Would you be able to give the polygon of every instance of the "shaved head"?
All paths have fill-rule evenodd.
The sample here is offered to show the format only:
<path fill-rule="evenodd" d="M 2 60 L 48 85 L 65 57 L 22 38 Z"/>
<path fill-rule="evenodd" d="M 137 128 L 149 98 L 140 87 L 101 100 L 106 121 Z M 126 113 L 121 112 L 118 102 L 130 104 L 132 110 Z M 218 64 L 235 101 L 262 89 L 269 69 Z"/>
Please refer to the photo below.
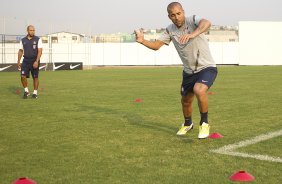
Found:
<path fill-rule="evenodd" d="M 170 3 L 167 7 L 167 11 L 169 14 L 171 10 L 176 7 L 181 8 L 179 9 L 183 10 L 182 5 L 178 2 L 174 2 Z"/>
<path fill-rule="evenodd" d="M 35 34 L 35 27 L 32 25 L 28 25 L 27 28 L 27 32 L 29 37 L 33 37 Z"/>
<path fill-rule="evenodd" d="M 31 28 L 35 29 L 34 28 L 34 26 L 32 25 L 28 25 L 27 27 L 27 31 Z"/>
<path fill-rule="evenodd" d="M 168 16 L 173 23 L 179 28 L 184 25 L 185 21 L 185 13 L 182 6 L 179 2 L 173 2 L 171 3 L 167 6 L 167 8 Z"/>

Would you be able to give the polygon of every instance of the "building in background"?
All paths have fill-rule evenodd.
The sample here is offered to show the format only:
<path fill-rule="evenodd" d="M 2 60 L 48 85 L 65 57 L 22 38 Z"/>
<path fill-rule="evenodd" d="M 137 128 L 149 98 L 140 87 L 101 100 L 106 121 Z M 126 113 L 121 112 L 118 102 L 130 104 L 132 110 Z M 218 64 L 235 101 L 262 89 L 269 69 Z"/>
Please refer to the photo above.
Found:
<path fill-rule="evenodd" d="M 135 33 L 122 33 L 102 34 L 94 35 L 90 37 L 86 37 L 85 35 L 81 34 L 62 31 L 63 32 L 58 32 L 42 36 L 43 43 L 49 43 L 47 42 L 56 43 L 111 43 L 125 43 L 136 42 Z M 209 42 L 238 42 L 239 40 L 238 30 L 238 26 L 219 26 L 213 25 L 208 32 L 205 33 L 206 36 Z M 148 40 L 153 41 L 157 40 L 160 36 L 166 29 L 162 28 L 160 29 L 143 29 L 145 39 Z"/>
<path fill-rule="evenodd" d="M 238 30 L 238 26 L 212 26 L 209 31 L 205 33 L 206 36 L 209 42 L 238 42 L 239 40 Z"/>
<path fill-rule="evenodd" d="M 126 43 L 135 42 L 135 36 L 134 34 L 124 33 L 118 33 L 114 34 L 115 33 L 111 34 L 101 34 L 92 36 L 92 42 L 95 43 Z"/>
<path fill-rule="evenodd" d="M 114 34 L 101 34 L 92 36 L 92 42 L 97 43 L 127 43 L 134 42 L 136 41 L 135 34 L 133 33 L 115 33 L 117 34 L 112 33 Z M 143 29 L 145 39 L 152 41 L 154 41 L 162 34 L 165 29 Z"/>
<path fill-rule="evenodd" d="M 48 43 L 50 39 L 52 43 L 84 43 L 85 41 L 85 35 L 81 34 L 73 33 L 62 31 L 63 32 L 58 32 L 46 35 L 41 37 L 43 42 L 44 43 Z"/>
<path fill-rule="evenodd" d="M 239 40 L 238 30 L 238 26 L 212 26 L 209 31 L 205 33 L 206 36 L 209 42 L 238 42 Z M 131 42 L 135 42 L 135 35 L 132 33 L 117 33 L 115 34 L 104 34 L 94 35 L 92 38 L 92 42 L 97 43 L 118 43 L 127 42 L 125 43 Z M 150 41 L 154 41 L 158 39 L 159 37 L 165 30 L 166 29 L 162 28 L 160 29 L 143 29 L 145 39 Z"/>

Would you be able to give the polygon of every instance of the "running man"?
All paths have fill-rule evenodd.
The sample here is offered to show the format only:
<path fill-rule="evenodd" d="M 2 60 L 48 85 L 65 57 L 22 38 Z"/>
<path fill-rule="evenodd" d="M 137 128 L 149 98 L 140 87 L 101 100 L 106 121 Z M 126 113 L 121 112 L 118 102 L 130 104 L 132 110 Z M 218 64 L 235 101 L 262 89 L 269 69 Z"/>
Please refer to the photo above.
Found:
<path fill-rule="evenodd" d="M 192 115 L 192 105 L 194 97 L 196 96 L 198 103 L 201 118 L 200 122 L 198 138 L 203 139 L 208 137 L 210 128 L 208 120 L 208 101 L 207 92 L 214 82 L 217 75 L 217 70 L 216 65 L 211 55 L 207 40 L 203 33 L 207 31 L 210 28 L 211 24 L 208 20 L 202 19 L 195 15 L 189 17 L 185 17 L 185 13 L 181 4 L 177 2 L 173 2 L 168 5 L 167 10 L 169 19 L 171 20 L 173 24 L 169 25 L 159 39 L 153 42 L 144 39 L 144 35 L 142 31 L 135 31 L 136 37 L 136 41 L 150 49 L 157 50 L 165 44 L 168 45 L 172 41 L 183 63 L 184 68 L 183 71 L 183 78 L 181 86 L 181 92 L 182 98 L 181 100 L 183 113 L 185 121 L 182 125 L 176 135 L 184 135 L 193 128 Z"/>
<path fill-rule="evenodd" d="M 33 83 L 34 89 L 33 93 L 32 98 L 36 99 L 38 96 L 38 90 L 39 82 L 38 78 L 39 72 L 40 58 L 42 54 L 42 41 L 39 37 L 35 36 L 35 30 L 34 26 L 30 25 L 27 28 L 27 36 L 21 39 L 20 43 L 20 47 L 18 53 L 18 67 L 20 71 L 21 69 L 21 81 L 24 88 L 24 94 L 22 98 L 27 99 L 30 94 L 28 88 L 27 78 L 29 78 L 30 73 L 30 71 L 33 78 Z M 21 65 L 21 59 L 23 55 L 23 60 Z"/>

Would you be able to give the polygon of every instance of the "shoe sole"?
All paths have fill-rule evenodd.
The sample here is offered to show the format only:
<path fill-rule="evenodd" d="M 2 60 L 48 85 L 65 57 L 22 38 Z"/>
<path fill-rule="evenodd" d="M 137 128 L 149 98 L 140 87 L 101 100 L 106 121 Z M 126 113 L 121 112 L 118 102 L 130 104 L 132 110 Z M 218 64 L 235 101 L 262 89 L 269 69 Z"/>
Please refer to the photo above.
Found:
<path fill-rule="evenodd" d="M 209 135 L 205 137 L 198 137 L 198 139 L 205 139 L 209 137 Z"/>

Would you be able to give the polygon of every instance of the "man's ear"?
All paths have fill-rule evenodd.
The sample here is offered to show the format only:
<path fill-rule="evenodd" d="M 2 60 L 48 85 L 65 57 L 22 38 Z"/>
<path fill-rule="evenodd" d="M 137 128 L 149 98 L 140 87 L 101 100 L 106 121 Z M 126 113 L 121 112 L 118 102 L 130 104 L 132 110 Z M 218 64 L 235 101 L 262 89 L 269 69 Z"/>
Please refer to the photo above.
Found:
<path fill-rule="evenodd" d="M 168 17 L 171 21 L 170 15 L 168 13 Z"/>

